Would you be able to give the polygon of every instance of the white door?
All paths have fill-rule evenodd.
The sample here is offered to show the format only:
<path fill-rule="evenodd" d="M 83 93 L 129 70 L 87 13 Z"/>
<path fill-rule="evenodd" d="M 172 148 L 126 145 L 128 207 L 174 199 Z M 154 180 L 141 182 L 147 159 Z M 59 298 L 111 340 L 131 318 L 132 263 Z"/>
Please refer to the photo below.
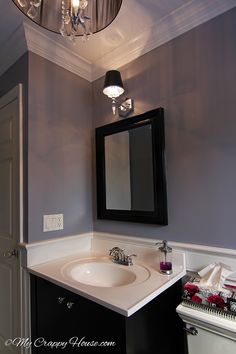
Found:
<path fill-rule="evenodd" d="M 13 345 L 6 346 L 5 342 L 9 339 L 20 337 L 21 333 L 21 310 L 20 287 L 20 270 L 19 259 L 17 256 L 17 249 L 22 236 L 22 200 L 21 196 L 22 190 L 21 186 L 22 180 L 21 152 L 22 146 L 22 131 L 21 120 L 22 114 L 21 109 L 22 105 L 21 100 L 21 93 L 22 87 L 19 85 L 0 99 L 0 354 L 16 353 L 20 353 L 20 348 Z"/>

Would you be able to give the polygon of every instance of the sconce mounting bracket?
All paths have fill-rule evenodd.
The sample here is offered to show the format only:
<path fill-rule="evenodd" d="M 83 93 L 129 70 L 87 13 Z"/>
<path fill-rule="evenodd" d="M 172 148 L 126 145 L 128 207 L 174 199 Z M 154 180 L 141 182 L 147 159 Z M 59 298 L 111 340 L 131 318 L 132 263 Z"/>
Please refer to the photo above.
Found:
<path fill-rule="evenodd" d="M 127 98 L 119 105 L 118 110 L 119 115 L 123 117 L 127 117 L 134 109 L 134 104 L 133 99 L 129 98 Z"/>

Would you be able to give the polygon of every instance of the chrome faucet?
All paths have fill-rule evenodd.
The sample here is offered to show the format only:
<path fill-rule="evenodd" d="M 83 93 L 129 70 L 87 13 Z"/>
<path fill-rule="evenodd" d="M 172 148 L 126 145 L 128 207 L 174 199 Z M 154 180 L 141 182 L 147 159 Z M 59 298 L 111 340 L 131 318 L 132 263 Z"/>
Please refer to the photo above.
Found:
<path fill-rule="evenodd" d="M 134 254 L 129 255 L 125 255 L 124 250 L 118 247 L 114 247 L 109 251 L 109 255 L 113 258 L 112 259 L 113 262 L 118 264 L 130 266 L 134 264 L 133 263 L 132 257 L 134 256 L 136 257 L 136 255 Z"/>

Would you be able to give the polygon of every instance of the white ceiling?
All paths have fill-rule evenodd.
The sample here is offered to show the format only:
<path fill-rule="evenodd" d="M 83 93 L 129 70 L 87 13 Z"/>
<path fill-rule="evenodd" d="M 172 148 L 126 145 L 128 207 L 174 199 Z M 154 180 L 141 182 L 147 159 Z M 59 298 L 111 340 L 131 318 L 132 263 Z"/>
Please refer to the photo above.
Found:
<path fill-rule="evenodd" d="M 19 56 L 23 49 L 15 49 L 15 54 L 11 47 L 11 55 L 9 49 L 11 40 L 15 36 L 17 39 L 17 47 L 19 47 L 20 33 L 19 27 L 23 21 L 34 27 L 28 29 L 26 37 L 28 48 L 46 57 L 47 53 L 51 51 L 47 59 L 52 60 L 52 58 L 58 51 L 56 49 L 52 52 L 52 47 L 59 47 L 59 51 L 65 50 L 73 58 L 73 62 L 70 66 L 76 66 L 76 57 L 80 63 L 82 68 L 82 72 L 91 71 L 86 74 L 77 73 L 91 81 L 102 75 L 108 69 L 114 69 L 119 67 L 171 39 L 204 22 L 236 6 L 236 0 L 123 0 L 120 12 L 112 24 L 102 31 L 90 37 L 88 41 L 83 42 L 82 37 L 76 38 L 76 43 L 72 44 L 68 39 L 63 38 L 59 35 L 50 32 L 34 24 L 25 17 L 16 7 L 11 0 L 0 0 L 1 9 L 0 14 L 0 45 L 2 49 L 0 59 L 0 75 L 7 66 L 7 60 L 9 65 L 15 60 L 9 56 Z M 39 44 L 43 40 L 48 39 L 50 44 L 47 48 L 39 49 Z M 5 46 L 7 55 L 4 56 L 4 48 Z M 32 40 L 32 32 L 36 37 Z M 35 48 L 37 42 L 37 50 Z M 39 41 L 38 36 L 41 36 Z"/>

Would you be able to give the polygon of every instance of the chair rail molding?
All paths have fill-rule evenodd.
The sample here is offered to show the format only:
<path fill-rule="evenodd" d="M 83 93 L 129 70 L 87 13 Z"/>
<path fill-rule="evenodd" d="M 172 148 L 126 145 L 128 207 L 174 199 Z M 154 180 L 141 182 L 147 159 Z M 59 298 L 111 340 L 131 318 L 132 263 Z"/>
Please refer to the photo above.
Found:
<path fill-rule="evenodd" d="M 115 245 L 121 245 L 132 251 L 132 245 L 139 248 L 141 253 L 145 249 L 150 249 L 157 250 L 156 243 L 163 240 L 125 235 L 97 232 L 95 231 L 82 234 L 53 239 L 39 242 L 34 242 L 29 244 L 23 243 L 19 245 L 21 257 L 21 265 L 24 267 L 31 266 L 57 259 L 61 257 L 65 257 L 76 253 L 93 249 L 100 253 Z M 236 270 L 236 249 L 231 249 L 186 243 L 168 241 L 173 250 L 184 252 L 186 257 L 186 266 L 187 270 L 196 272 L 208 265 L 215 262 L 221 262 L 226 264 Z"/>
<path fill-rule="evenodd" d="M 186 269 L 189 271 L 197 272 L 208 265 L 217 262 L 221 262 L 226 264 L 236 270 L 236 249 L 231 249 L 215 247 L 210 246 L 185 243 L 168 241 L 169 245 L 176 251 L 184 251 L 186 258 Z M 163 241 L 157 239 L 137 237 L 128 235 L 121 235 L 108 233 L 98 232 L 95 231 L 93 234 L 93 239 L 92 241 L 96 248 L 102 247 L 102 242 L 106 243 L 109 241 L 114 245 L 115 242 L 119 242 L 123 244 L 127 244 L 127 247 L 130 247 L 130 245 L 134 244 L 140 247 L 152 247 L 153 249 L 157 249 L 156 243 Z"/>
<path fill-rule="evenodd" d="M 50 261 L 84 251 L 91 250 L 91 242 L 93 235 L 91 231 L 87 233 L 65 237 L 55 238 L 48 240 L 38 242 L 26 243 L 20 243 L 19 247 L 21 258 L 21 263 L 22 267 L 27 267 Z"/>

